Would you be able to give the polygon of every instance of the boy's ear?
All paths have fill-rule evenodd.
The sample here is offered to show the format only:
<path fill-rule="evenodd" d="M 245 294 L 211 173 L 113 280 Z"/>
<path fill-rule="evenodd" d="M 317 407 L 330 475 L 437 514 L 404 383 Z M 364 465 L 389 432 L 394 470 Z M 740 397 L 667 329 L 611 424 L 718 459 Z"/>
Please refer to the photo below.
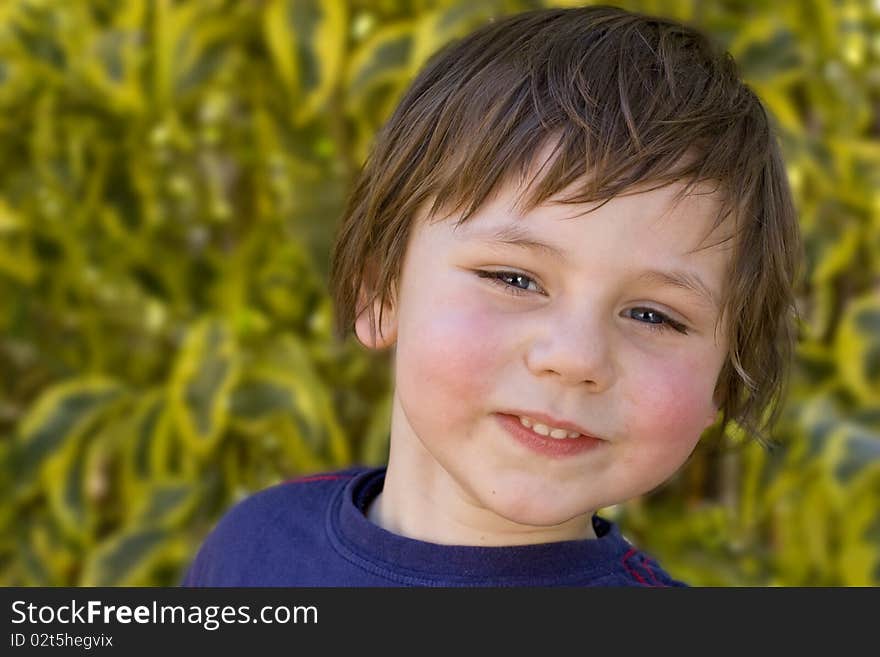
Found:
<path fill-rule="evenodd" d="M 362 285 L 359 293 L 357 307 L 359 311 L 355 321 L 355 332 L 358 339 L 367 349 L 382 350 L 390 347 L 396 342 L 397 334 L 397 318 L 393 301 L 385 304 L 381 314 L 381 325 L 379 325 L 380 309 L 381 305 L 378 297 L 372 301 L 373 315 L 371 319 L 366 285 Z M 377 322 L 375 327 L 373 321 Z"/>

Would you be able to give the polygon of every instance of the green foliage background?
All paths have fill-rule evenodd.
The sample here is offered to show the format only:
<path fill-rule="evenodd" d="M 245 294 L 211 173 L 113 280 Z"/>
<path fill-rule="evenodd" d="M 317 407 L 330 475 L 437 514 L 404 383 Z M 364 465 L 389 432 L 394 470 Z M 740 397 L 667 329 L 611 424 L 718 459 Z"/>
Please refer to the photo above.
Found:
<path fill-rule="evenodd" d="M 325 280 L 330 242 L 347 191 L 377 129 L 422 63 L 438 47 L 493 17 L 540 6 L 583 4 L 527 1 L 139 0 L 7 0 L 0 5 L 0 325 L 0 585 L 153 585 L 178 583 L 201 540 L 226 508 L 251 492 L 303 473 L 384 460 L 388 433 L 390 380 L 388 356 L 368 353 L 353 340 L 334 342 Z M 692 21 L 728 47 L 778 123 L 806 239 L 807 275 L 798 296 L 803 316 L 794 379 L 773 452 L 745 441 L 735 426 L 723 437 L 709 430 L 691 460 L 671 482 L 650 496 L 607 510 L 633 540 L 652 553 L 676 576 L 701 585 L 880 585 L 880 16 L 877 2 L 806 0 L 799 2 L 644 0 L 619 5 Z"/>

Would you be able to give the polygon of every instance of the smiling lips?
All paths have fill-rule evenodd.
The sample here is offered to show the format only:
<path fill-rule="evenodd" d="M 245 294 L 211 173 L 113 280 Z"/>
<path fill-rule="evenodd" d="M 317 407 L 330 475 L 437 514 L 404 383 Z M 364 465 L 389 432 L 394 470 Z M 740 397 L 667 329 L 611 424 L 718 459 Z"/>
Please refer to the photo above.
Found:
<path fill-rule="evenodd" d="M 520 423 L 524 426 L 530 429 L 539 435 L 546 436 L 556 439 L 576 438 L 581 436 L 581 433 L 574 431 L 570 431 L 560 428 L 549 427 L 545 424 L 539 423 L 526 416 L 519 416 Z"/>
<path fill-rule="evenodd" d="M 502 410 L 503 414 L 516 417 L 523 426 L 530 429 L 537 434 L 557 439 L 577 438 L 583 436 L 597 438 L 594 434 L 572 422 L 564 420 L 536 411 L 531 411 L 523 409 Z"/>
<path fill-rule="evenodd" d="M 531 428 L 527 424 L 533 417 L 526 415 L 515 415 L 507 413 L 497 413 L 496 417 L 507 433 L 519 443 L 533 452 L 543 456 L 556 459 L 572 457 L 583 452 L 599 448 L 605 441 L 576 431 L 572 431 L 567 428 L 532 422 Z"/>

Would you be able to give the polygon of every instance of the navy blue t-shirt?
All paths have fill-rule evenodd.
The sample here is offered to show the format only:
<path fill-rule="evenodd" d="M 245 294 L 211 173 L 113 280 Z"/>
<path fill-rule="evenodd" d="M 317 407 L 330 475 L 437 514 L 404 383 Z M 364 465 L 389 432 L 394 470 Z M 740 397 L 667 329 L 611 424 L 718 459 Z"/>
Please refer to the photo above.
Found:
<path fill-rule="evenodd" d="M 383 529 L 368 519 L 364 511 L 382 489 L 386 469 L 357 467 L 343 471 L 305 477 L 276 485 L 242 500 L 223 516 L 202 545 L 183 582 L 184 586 L 307 586 L 374 587 L 413 586 L 451 587 L 472 586 L 686 586 L 668 575 L 653 559 L 632 546 L 612 523 L 594 514 L 592 520 L 597 538 L 527 545 L 494 547 L 441 545 L 403 537 Z"/>

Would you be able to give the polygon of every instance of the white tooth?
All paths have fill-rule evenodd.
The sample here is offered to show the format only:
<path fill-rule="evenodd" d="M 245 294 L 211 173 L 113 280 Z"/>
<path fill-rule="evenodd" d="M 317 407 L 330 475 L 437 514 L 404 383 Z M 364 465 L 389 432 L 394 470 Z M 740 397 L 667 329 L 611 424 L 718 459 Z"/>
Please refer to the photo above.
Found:
<path fill-rule="evenodd" d="M 572 432 L 562 429 L 553 428 L 539 423 L 535 423 L 532 419 L 525 416 L 518 416 L 521 424 L 527 428 L 531 428 L 534 432 L 544 436 L 548 436 L 556 439 L 575 438 L 582 436 L 577 432 Z"/>

